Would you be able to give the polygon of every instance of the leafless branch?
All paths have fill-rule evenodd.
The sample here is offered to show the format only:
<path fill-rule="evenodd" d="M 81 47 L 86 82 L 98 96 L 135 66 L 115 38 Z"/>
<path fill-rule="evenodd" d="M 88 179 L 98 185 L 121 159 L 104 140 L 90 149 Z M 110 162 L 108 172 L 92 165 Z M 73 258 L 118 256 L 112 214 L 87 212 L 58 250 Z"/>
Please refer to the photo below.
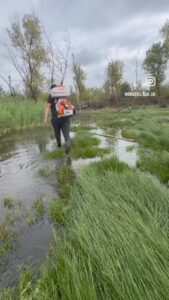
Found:
<path fill-rule="evenodd" d="M 10 92 L 11 95 L 14 96 L 16 95 L 14 87 L 12 85 L 11 77 L 9 74 L 8 79 L 8 80 L 3 76 L 0 74 L 0 78 L 6 83 L 9 88 Z"/>
<path fill-rule="evenodd" d="M 44 34 L 47 41 L 47 47 L 49 58 L 49 62 L 48 67 L 50 71 L 51 77 L 51 84 L 54 82 L 55 78 L 59 79 L 61 84 L 63 84 L 64 81 L 67 73 L 69 57 L 69 54 L 71 46 L 70 40 L 68 36 L 67 36 L 63 39 L 64 45 L 64 49 L 61 49 L 54 44 L 49 37 L 45 31 L 44 29 Z"/>

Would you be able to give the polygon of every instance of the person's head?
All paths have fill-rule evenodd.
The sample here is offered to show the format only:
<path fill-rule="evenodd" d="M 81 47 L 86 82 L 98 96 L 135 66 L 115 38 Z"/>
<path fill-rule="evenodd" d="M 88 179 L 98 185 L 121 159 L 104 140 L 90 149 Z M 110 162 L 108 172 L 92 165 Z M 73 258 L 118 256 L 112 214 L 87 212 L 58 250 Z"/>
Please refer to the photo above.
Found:
<path fill-rule="evenodd" d="M 52 88 L 63 86 L 63 82 L 59 83 L 61 84 L 56 84 L 56 83 L 51 85 L 50 88 L 50 89 L 54 89 Z"/>
<path fill-rule="evenodd" d="M 57 84 L 52 84 L 50 87 L 50 89 L 52 89 L 58 86 Z"/>

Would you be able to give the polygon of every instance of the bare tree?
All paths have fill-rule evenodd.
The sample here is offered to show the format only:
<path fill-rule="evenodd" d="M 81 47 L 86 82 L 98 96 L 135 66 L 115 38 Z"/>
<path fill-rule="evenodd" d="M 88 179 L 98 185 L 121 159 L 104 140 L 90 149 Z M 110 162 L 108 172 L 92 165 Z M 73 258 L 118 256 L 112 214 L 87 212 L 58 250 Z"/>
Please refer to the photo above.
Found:
<path fill-rule="evenodd" d="M 3 76 L 1 74 L 0 77 L 7 85 L 10 91 L 10 95 L 13 96 L 17 95 L 16 94 L 14 87 L 12 86 L 12 82 L 10 74 L 7 79 Z"/>
<path fill-rule="evenodd" d="M 48 61 L 48 66 L 50 74 L 50 80 L 51 84 L 53 84 L 55 80 L 60 82 L 60 84 L 63 84 L 67 73 L 68 67 L 69 58 L 69 54 L 71 46 L 71 43 L 68 35 L 63 38 L 63 44 L 64 44 L 62 49 L 56 46 L 55 43 L 53 43 L 45 31 L 44 29 L 44 34 L 46 38 L 47 42 L 47 48 L 49 63 Z"/>

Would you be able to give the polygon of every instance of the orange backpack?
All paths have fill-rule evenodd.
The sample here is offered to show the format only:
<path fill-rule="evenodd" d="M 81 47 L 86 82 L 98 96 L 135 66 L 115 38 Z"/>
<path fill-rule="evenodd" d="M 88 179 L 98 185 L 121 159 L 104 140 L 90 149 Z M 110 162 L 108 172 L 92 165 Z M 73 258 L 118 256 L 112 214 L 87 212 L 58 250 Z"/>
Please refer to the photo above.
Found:
<path fill-rule="evenodd" d="M 70 117 L 74 115 L 75 113 L 75 108 L 72 104 L 68 99 L 60 98 L 55 105 L 56 109 L 56 111 L 58 118 L 63 117 Z"/>

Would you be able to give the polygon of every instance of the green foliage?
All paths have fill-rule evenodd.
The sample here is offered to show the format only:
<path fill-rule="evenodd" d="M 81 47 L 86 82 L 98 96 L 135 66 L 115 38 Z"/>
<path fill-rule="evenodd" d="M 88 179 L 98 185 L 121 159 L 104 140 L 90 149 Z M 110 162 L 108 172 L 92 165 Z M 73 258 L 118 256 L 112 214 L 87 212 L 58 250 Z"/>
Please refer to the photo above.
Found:
<path fill-rule="evenodd" d="M 161 42 L 157 43 L 154 43 L 150 49 L 146 52 L 146 57 L 144 61 L 144 68 L 147 74 L 155 77 L 156 81 L 155 91 L 157 92 L 157 95 L 160 95 L 160 89 L 161 85 L 165 78 L 165 71 L 167 67 L 167 59 L 165 54 L 165 50 Z"/>
<path fill-rule="evenodd" d="M 74 76 L 73 77 L 76 87 L 76 91 L 78 91 L 81 96 L 81 93 L 85 90 L 85 86 L 86 74 L 82 68 L 79 64 L 75 62 L 74 57 L 73 55 L 73 72 Z"/>
<path fill-rule="evenodd" d="M 161 88 L 161 95 L 166 98 L 169 98 L 169 86 L 167 83 L 165 86 L 164 84 Z M 167 102 L 169 103 L 169 99 Z"/>
<path fill-rule="evenodd" d="M 42 85 L 42 81 L 41 68 L 42 64 L 47 63 L 47 57 L 46 53 L 45 48 L 42 41 L 42 30 L 40 20 L 33 14 L 29 15 L 24 15 L 22 21 L 22 25 L 17 21 L 12 24 L 10 29 L 8 29 L 8 33 L 12 46 L 16 51 L 16 55 L 10 50 L 10 57 L 11 61 L 19 75 L 23 81 L 27 95 L 36 100 L 39 92 L 39 89 Z M 20 56 L 20 61 L 15 58 Z"/>
<path fill-rule="evenodd" d="M 113 61 L 113 60 L 109 62 L 107 69 L 107 78 L 104 86 L 107 97 L 111 99 L 114 97 L 116 101 L 120 96 L 121 86 L 123 74 L 123 64 L 121 61 L 117 60 Z"/>
<path fill-rule="evenodd" d="M 162 37 L 164 41 L 163 42 L 164 50 L 165 48 L 166 57 L 169 58 L 169 20 L 167 19 L 165 23 L 161 29 L 160 32 Z"/>
<path fill-rule="evenodd" d="M 131 88 L 130 84 L 126 81 L 124 81 L 121 85 L 121 89 L 120 87 L 121 92 L 121 96 L 125 96 L 125 93 L 130 92 L 131 92 Z"/>

